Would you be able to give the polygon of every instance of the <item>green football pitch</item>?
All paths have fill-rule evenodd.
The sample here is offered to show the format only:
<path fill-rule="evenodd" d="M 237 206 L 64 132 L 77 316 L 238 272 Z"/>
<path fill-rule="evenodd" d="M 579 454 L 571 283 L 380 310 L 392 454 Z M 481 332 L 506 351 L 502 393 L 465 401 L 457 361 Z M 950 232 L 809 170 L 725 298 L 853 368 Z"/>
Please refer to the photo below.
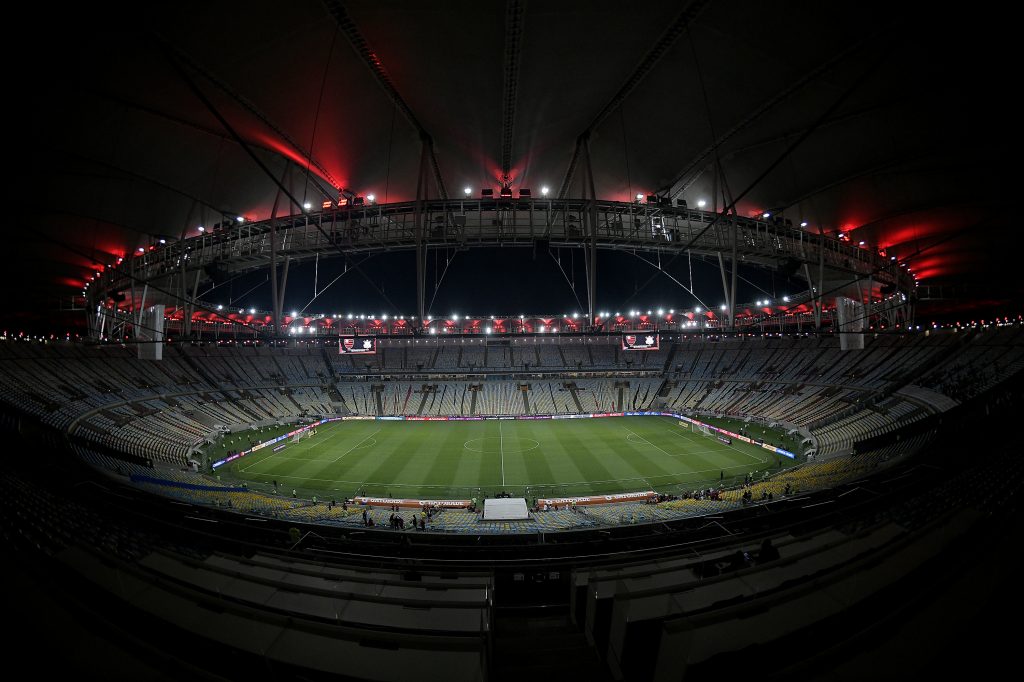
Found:
<path fill-rule="evenodd" d="M 361 494 L 376 496 L 433 499 L 493 496 L 502 491 L 525 497 L 599 494 L 648 490 L 673 493 L 742 480 L 745 474 L 777 469 L 793 462 L 762 448 L 737 441 L 728 446 L 713 437 L 693 432 L 673 418 L 650 416 L 569 420 L 429 422 L 415 421 L 339 421 L 319 426 L 316 434 L 273 453 L 272 448 L 261 449 L 218 470 L 222 480 L 242 480 L 252 489 L 268 490 L 276 480 L 279 492 L 335 498 Z"/>

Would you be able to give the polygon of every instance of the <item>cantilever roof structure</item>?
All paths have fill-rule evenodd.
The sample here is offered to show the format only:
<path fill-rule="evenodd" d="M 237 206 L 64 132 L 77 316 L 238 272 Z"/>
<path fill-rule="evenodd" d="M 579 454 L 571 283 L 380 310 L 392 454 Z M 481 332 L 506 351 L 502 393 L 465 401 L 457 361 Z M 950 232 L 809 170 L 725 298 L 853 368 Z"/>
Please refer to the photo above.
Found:
<path fill-rule="evenodd" d="M 422 163 L 428 197 L 511 186 L 579 198 L 588 194 L 587 154 L 597 197 L 613 202 L 655 194 L 719 209 L 732 202 L 741 216 L 778 213 L 814 232 L 841 233 L 909 263 L 924 285 L 952 285 L 959 301 L 1013 301 L 1009 161 L 1016 122 L 1002 97 L 1013 43 L 1000 16 L 936 14 L 892 7 L 891 3 L 616 2 L 585 0 L 434 3 L 302 0 L 288 3 L 145 4 L 131 9 L 34 7 L 12 43 L 12 166 L 18 167 L 16 221 L 6 228 L 17 248 L 12 273 L 23 284 L 7 312 L 50 310 L 77 295 L 96 266 L 235 215 L 262 221 L 294 199 L 317 207 L 343 190 L 384 203 L 415 200 Z M 614 267 L 602 271 L 614 291 Z"/>

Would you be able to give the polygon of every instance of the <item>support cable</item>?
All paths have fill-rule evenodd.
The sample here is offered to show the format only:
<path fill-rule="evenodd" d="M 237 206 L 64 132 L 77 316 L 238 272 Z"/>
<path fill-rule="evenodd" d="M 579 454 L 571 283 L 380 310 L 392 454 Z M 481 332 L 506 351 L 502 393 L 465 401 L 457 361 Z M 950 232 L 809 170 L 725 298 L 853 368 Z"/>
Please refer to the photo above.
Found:
<path fill-rule="evenodd" d="M 580 300 L 577 295 L 576 290 L 572 282 L 562 266 L 559 259 L 556 257 L 549 247 L 548 253 L 556 263 L 563 276 L 569 285 L 574 297 L 575 298 L 580 309 L 584 309 Z"/>
<path fill-rule="evenodd" d="M 297 209 L 301 210 L 302 206 L 300 202 L 282 182 L 278 180 L 266 165 L 206 96 L 198 87 L 174 56 L 169 48 L 166 53 L 169 60 L 175 69 L 196 96 L 208 109 L 261 169 L 293 204 Z M 356 269 L 377 292 L 386 303 L 392 308 L 393 312 L 400 312 L 397 307 L 365 272 L 352 260 L 348 254 L 338 243 L 335 237 L 324 230 L 319 221 L 312 224 L 328 242 L 332 244 L 341 256 Z"/>
<path fill-rule="evenodd" d="M 306 174 L 303 195 L 303 202 L 306 202 L 310 176 L 310 166 L 312 162 L 312 151 L 315 146 L 315 140 L 320 112 L 334 47 L 338 32 L 336 28 L 332 34 L 332 39 L 326 59 L 315 112 L 308 154 L 307 152 Z"/>
<path fill-rule="evenodd" d="M 684 247 L 677 252 L 669 262 L 670 264 L 682 253 L 690 250 L 711 228 L 717 226 L 730 212 L 735 212 L 735 206 L 780 165 L 801 145 L 836 111 L 856 92 L 881 65 L 886 53 L 882 52 L 876 60 L 820 115 L 812 125 L 808 128 L 773 161 L 740 193 L 716 215 L 714 219 L 693 236 Z M 641 289 L 648 285 L 657 276 L 657 272 L 648 279 Z M 632 295 L 627 301 L 632 300 Z"/>
<path fill-rule="evenodd" d="M 693 0 L 682 9 L 644 56 L 640 62 L 620 88 L 599 112 L 583 132 L 577 137 L 575 147 L 558 193 L 557 198 L 564 199 L 572 182 L 584 143 L 600 125 L 628 96 L 646 77 L 687 27 L 694 21 L 701 10 L 708 4 L 711 0 Z"/>

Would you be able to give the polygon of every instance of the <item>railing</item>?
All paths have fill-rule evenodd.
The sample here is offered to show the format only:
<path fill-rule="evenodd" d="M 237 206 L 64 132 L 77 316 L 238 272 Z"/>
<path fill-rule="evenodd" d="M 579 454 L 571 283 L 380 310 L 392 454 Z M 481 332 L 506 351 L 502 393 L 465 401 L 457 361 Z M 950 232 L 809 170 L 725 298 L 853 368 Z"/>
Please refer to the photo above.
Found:
<path fill-rule="evenodd" d="M 427 201 L 419 213 L 414 202 L 375 204 L 277 218 L 278 257 L 299 261 L 339 252 L 362 253 L 417 248 L 417 224 L 422 224 L 422 244 L 428 248 L 467 248 L 477 246 L 529 246 L 542 239 L 555 246 L 582 247 L 592 240 L 584 224 L 591 205 L 581 200 L 536 199 L 472 200 Z M 746 263 L 774 266 L 787 259 L 817 265 L 820 258 L 828 270 L 873 277 L 880 282 L 896 284 L 908 292 L 914 286 L 910 275 L 893 262 L 870 250 L 830 237 L 813 234 L 779 220 L 769 221 L 736 217 L 721 220 L 716 213 L 672 206 L 600 201 L 596 205 L 597 224 L 593 239 L 597 248 L 675 253 L 688 249 L 696 255 L 731 254 L 734 223 L 737 255 Z M 140 282 L 197 271 L 216 262 L 234 273 L 267 267 L 271 257 L 271 220 L 236 223 L 135 254 L 103 272 L 92 292 L 91 303 L 96 304 L 96 292 L 122 291 Z"/>

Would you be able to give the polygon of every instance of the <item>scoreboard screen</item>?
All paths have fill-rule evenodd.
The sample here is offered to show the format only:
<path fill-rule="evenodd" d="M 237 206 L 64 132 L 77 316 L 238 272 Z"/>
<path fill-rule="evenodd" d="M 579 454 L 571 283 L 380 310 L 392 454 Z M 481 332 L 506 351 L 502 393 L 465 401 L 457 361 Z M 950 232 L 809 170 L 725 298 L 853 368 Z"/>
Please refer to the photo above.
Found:
<path fill-rule="evenodd" d="M 369 336 L 344 336 L 339 339 L 339 354 L 374 354 L 376 351 L 376 342 L 375 337 Z"/>
<path fill-rule="evenodd" d="M 622 339 L 622 348 L 624 351 L 647 350 L 659 350 L 659 334 L 651 332 L 649 333 L 623 334 Z"/>

